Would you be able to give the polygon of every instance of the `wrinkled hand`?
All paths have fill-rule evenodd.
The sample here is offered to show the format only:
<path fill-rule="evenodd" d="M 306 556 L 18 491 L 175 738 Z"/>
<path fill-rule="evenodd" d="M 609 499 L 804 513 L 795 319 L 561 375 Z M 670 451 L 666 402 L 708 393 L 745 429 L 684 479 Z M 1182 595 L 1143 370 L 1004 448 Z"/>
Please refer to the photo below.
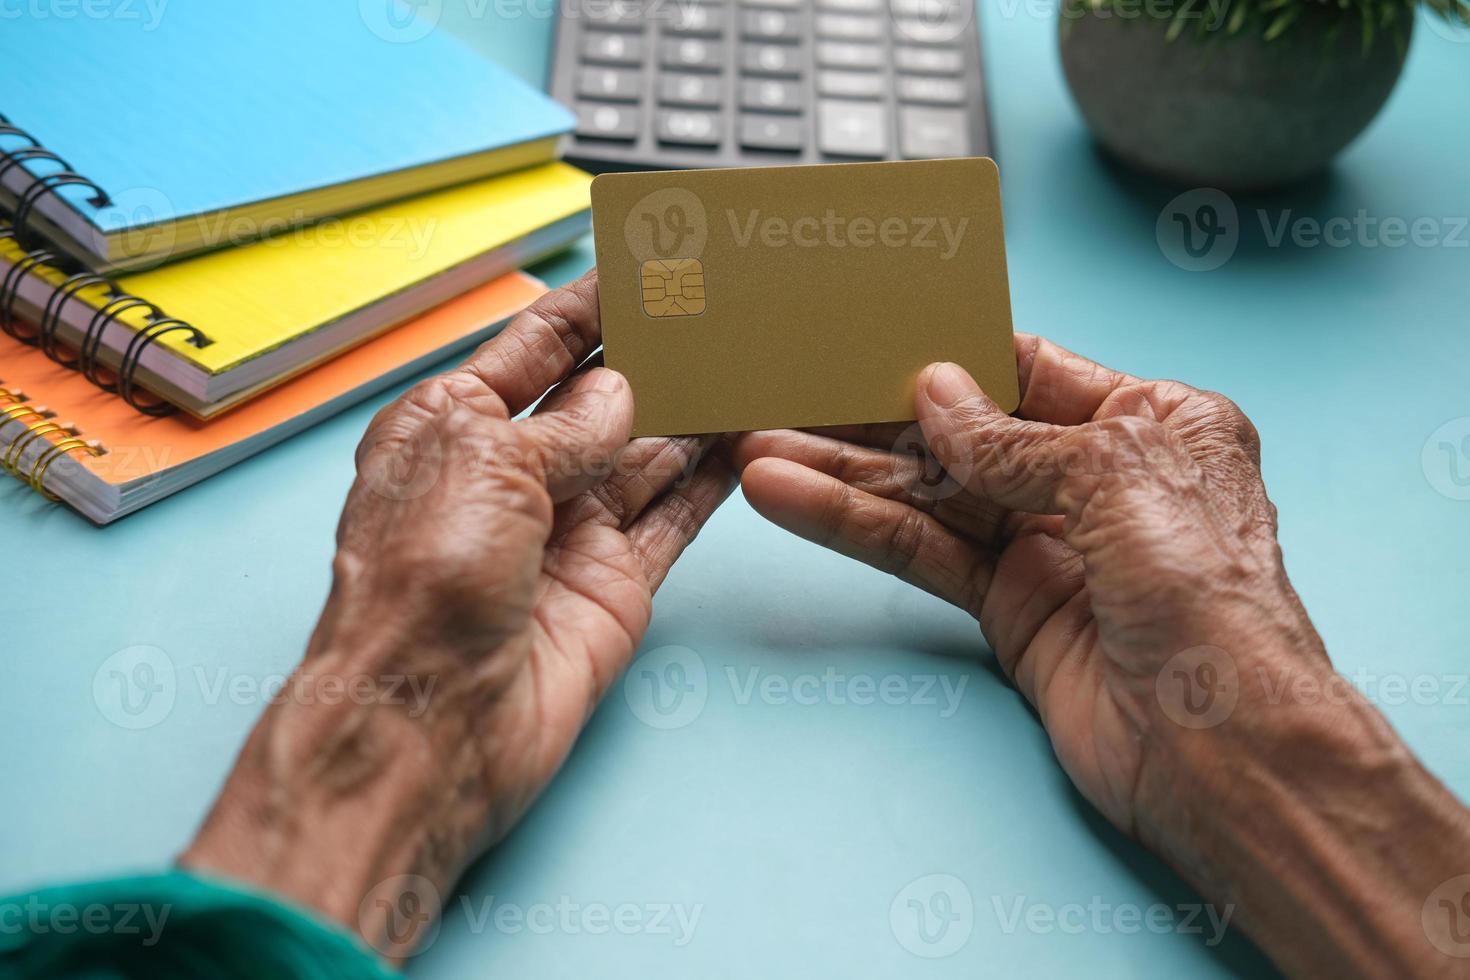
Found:
<path fill-rule="evenodd" d="M 413 873 L 441 889 L 486 845 L 504 835 L 555 773 L 602 695 L 633 654 L 649 623 L 652 593 L 735 482 L 725 446 L 709 438 L 628 440 L 634 404 L 626 380 L 603 367 L 571 373 L 601 343 L 594 273 L 539 300 L 459 368 L 416 385 L 374 418 L 358 452 L 358 475 L 341 518 L 332 592 L 298 676 L 357 679 L 409 678 L 422 703 L 274 706 L 254 733 L 214 814 L 185 860 L 192 865 L 259 881 L 353 924 L 382 950 L 379 923 L 358 915 L 362 897 L 393 873 Z M 381 851 L 348 872 L 322 855 L 336 839 L 365 850 L 363 835 Z M 551 388 L 533 415 L 512 420 Z M 410 948 L 394 938 L 393 954 Z"/>
<path fill-rule="evenodd" d="M 1041 715 L 1061 763 L 1084 794 L 1123 830 L 1149 835 L 1138 823 L 1157 813 L 1140 794 L 1167 791 L 1167 773 L 1148 773 L 1151 745 L 1178 732 L 1182 705 L 1160 697 L 1159 676 L 1173 661 L 1186 675 L 1182 695 L 1209 696 L 1186 686 L 1224 671 L 1245 671 L 1252 652 L 1285 650 L 1325 665 L 1325 654 L 1283 573 L 1272 508 L 1260 478 L 1256 431 L 1228 399 L 1172 382 L 1147 382 L 1103 368 L 1036 337 L 1020 337 L 1017 348 L 1023 398 L 1018 419 L 1003 414 L 961 368 L 935 365 L 920 378 L 917 405 L 923 440 L 943 469 L 895 444 L 904 426 L 883 426 L 824 435 L 784 431 L 750 434 L 739 447 L 745 493 L 752 504 L 776 523 L 904 578 L 974 614 L 1003 668 Z M 1229 663 L 1209 648 L 1233 651 Z"/>
<path fill-rule="evenodd" d="M 451 725 L 462 724 L 475 752 L 471 763 L 497 806 L 491 837 L 500 836 L 558 767 L 601 696 L 630 658 L 649 625 L 652 596 L 672 565 L 734 485 L 732 469 L 711 438 L 659 438 L 629 443 L 634 401 L 622 375 L 600 367 L 567 376 L 600 341 L 595 273 L 537 303 L 458 369 L 422 383 L 378 414 L 358 450 L 359 474 L 340 523 L 334 594 L 324 619 L 337 622 L 370 612 L 374 642 L 396 652 L 415 650 L 419 670 L 431 670 L 455 692 L 437 705 Z M 525 421 L 511 421 L 553 385 L 557 385 Z M 422 493 L 417 492 L 426 472 L 438 475 Z"/>
<path fill-rule="evenodd" d="M 1317 976 L 1460 976 L 1470 945 L 1456 939 L 1442 908 L 1464 892 L 1470 813 L 1423 768 L 1361 693 L 1336 674 L 1283 569 L 1273 510 L 1261 481 L 1257 432 L 1230 400 L 1174 382 L 1140 380 L 1102 367 L 1035 337 L 1017 336 L 1021 417 L 1008 417 L 955 365 L 933 365 L 918 379 L 918 427 L 876 426 L 814 432 L 749 433 L 735 453 L 748 502 L 776 523 L 922 587 L 973 614 L 1005 671 L 1040 714 L 1061 764 L 1082 793 L 1116 825 L 1152 847 L 1255 938 L 1288 973 Z"/>

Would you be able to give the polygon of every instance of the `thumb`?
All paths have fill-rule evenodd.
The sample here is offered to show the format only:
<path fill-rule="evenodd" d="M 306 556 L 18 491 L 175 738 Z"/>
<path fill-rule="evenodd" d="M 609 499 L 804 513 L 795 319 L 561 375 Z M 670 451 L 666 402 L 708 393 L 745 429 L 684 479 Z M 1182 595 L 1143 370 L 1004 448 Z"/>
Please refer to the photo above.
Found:
<path fill-rule="evenodd" d="M 932 452 L 951 477 L 975 495 L 1011 510 L 1050 514 L 1063 513 L 1058 499 L 1073 429 L 1013 418 L 1004 413 L 961 366 L 947 362 L 930 365 L 919 375 L 915 406 L 921 427 Z"/>

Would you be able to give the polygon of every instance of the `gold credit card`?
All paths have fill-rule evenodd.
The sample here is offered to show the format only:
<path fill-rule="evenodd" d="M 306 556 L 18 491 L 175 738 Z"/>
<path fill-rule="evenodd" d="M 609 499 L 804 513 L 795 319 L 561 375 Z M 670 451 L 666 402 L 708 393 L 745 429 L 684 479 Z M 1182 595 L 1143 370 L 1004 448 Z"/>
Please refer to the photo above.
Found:
<path fill-rule="evenodd" d="M 1019 403 L 998 171 L 989 158 L 599 175 L 591 186 L 605 363 L 628 377 L 635 396 L 635 436 L 664 435 L 913 420 L 915 378 L 932 361 L 953 361 L 965 367 L 1005 412 Z"/>

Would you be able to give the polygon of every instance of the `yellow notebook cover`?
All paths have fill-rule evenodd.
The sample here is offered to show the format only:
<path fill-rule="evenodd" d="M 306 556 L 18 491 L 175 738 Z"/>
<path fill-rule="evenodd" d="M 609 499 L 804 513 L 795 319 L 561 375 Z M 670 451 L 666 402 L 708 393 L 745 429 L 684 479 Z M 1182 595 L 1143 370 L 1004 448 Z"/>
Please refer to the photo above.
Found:
<path fill-rule="evenodd" d="M 573 217 L 589 208 L 589 176 L 566 164 L 554 163 L 405 200 L 204 255 L 117 280 L 122 289 L 195 326 L 209 338 L 209 345 L 196 348 L 185 332 L 163 335 L 155 343 L 212 375 L 224 372 L 421 282 L 446 273 L 496 248 L 525 238 L 555 222 Z M 76 299 L 101 308 L 110 297 L 104 286 L 80 290 Z M 0 257 L 13 266 L 25 254 L 13 240 L 0 240 Z M 116 319 L 136 331 L 146 323 L 141 309 L 125 312 Z M 60 271 L 45 266 L 35 272 L 56 286 L 66 279 Z M 236 240 L 227 223 L 219 231 L 225 241 Z"/>

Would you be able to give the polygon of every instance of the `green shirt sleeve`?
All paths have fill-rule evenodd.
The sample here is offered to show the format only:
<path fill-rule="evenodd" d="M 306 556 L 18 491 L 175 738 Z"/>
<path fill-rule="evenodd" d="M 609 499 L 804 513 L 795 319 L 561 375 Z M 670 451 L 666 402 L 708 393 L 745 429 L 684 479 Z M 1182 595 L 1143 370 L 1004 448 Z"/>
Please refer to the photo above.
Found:
<path fill-rule="evenodd" d="M 127 978 L 247 978 L 393 980 L 400 977 L 348 931 L 304 909 L 233 883 L 176 870 L 164 874 L 64 885 L 0 898 L 0 975 L 7 978 L 72 977 L 99 980 Z"/>

